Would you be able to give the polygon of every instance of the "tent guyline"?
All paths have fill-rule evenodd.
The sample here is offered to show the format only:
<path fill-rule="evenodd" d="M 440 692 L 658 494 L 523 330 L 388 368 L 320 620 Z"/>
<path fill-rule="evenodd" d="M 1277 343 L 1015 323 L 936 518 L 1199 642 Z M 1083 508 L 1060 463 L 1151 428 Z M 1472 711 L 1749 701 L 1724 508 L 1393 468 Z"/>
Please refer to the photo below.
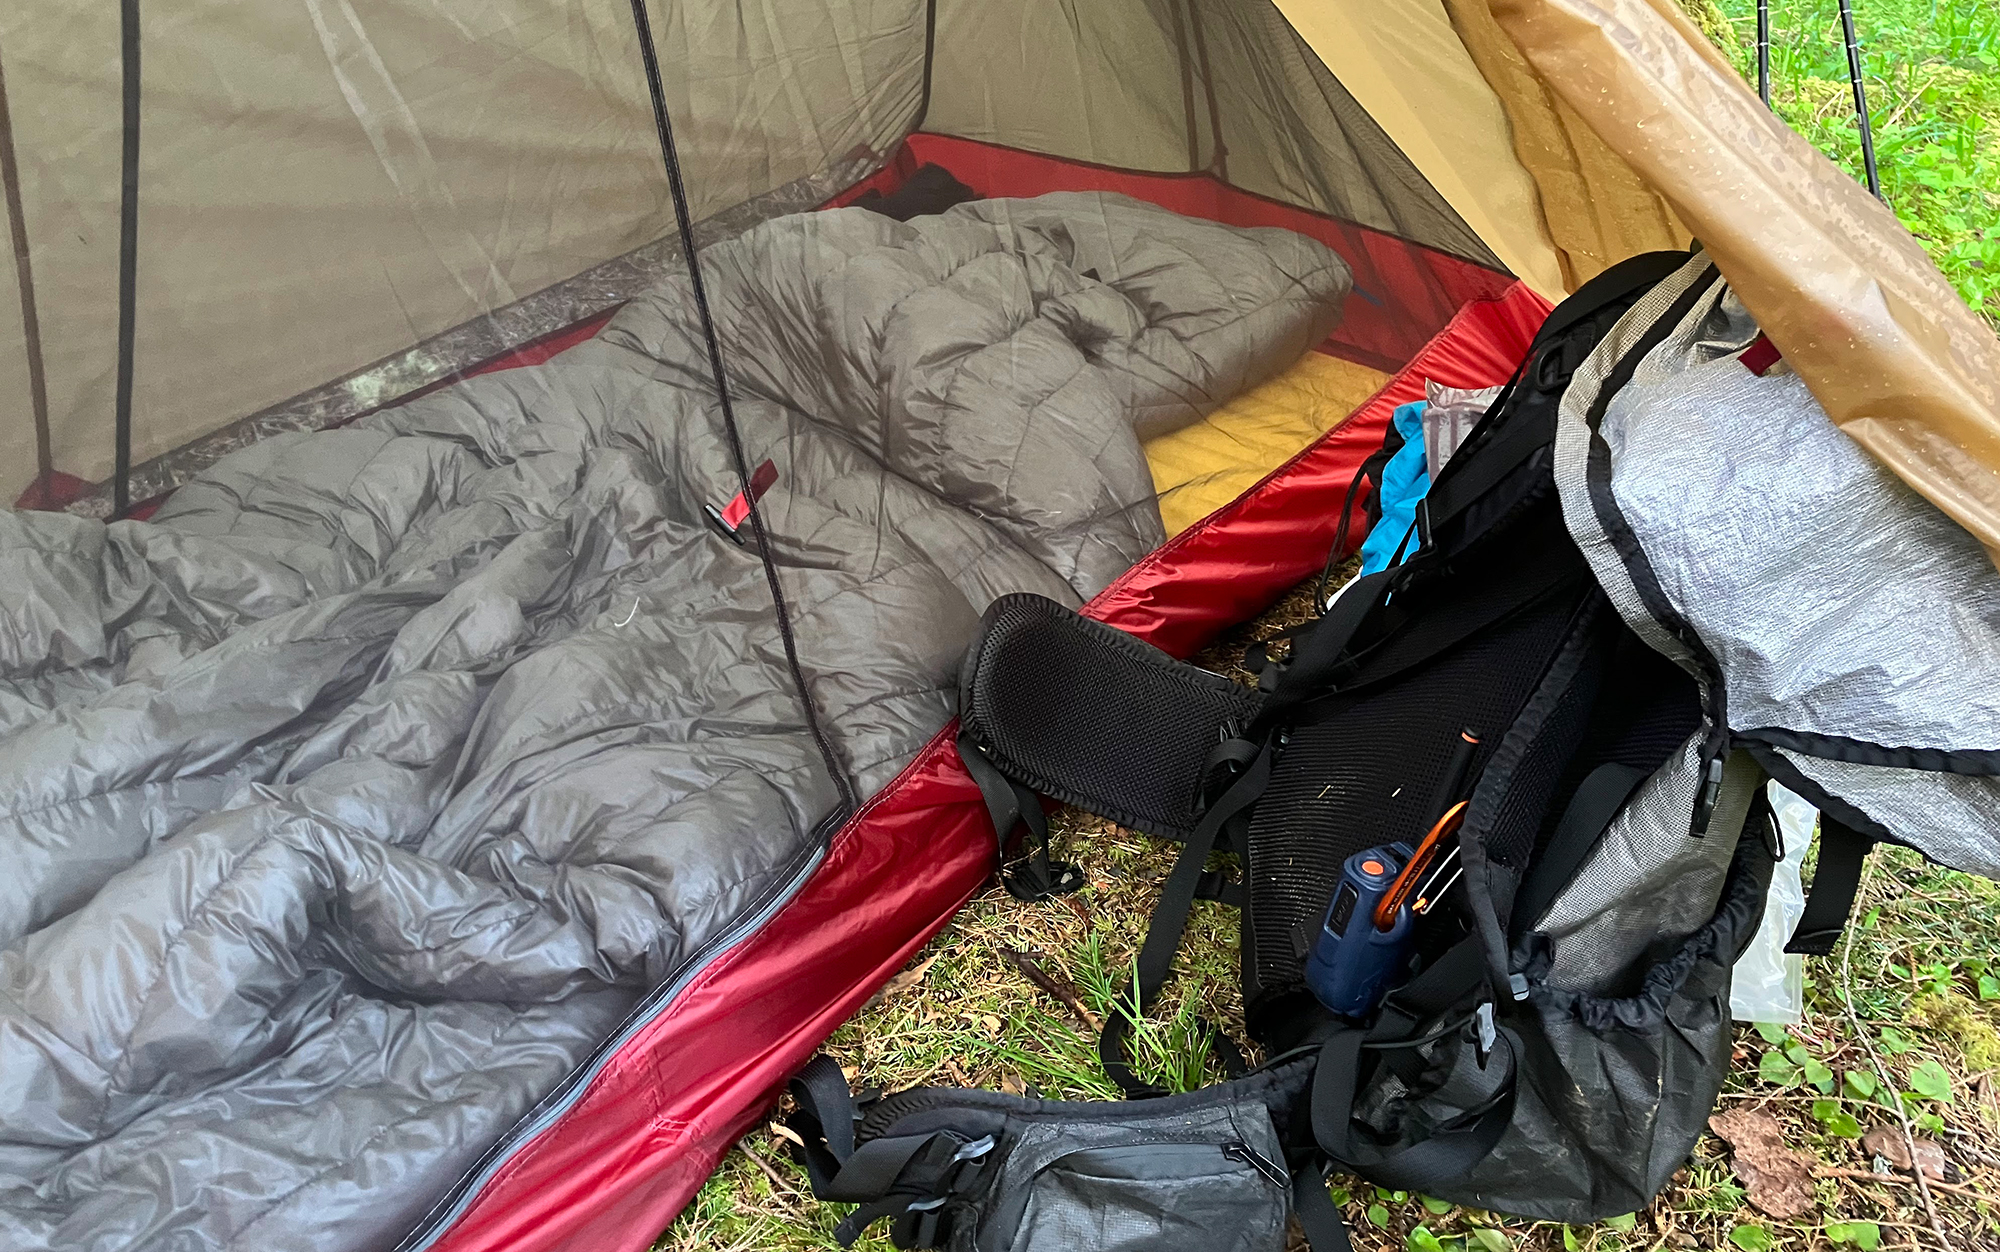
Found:
<path fill-rule="evenodd" d="M 120 0 L 121 47 L 121 189 L 119 227 L 117 361 L 114 428 L 115 458 L 112 516 L 123 517 L 129 509 L 137 298 L 140 115 L 141 97 L 141 37 L 139 0 Z"/>
<path fill-rule="evenodd" d="M 686 261 L 691 291 L 730 453 L 741 487 L 752 537 L 768 585 L 786 663 L 806 724 L 841 802 L 835 821 L 843 820 L 858 807 L 858 797 L 824 729 L 811 689 L 800 666 L 795 635 L 759 501 L 761 492 L 753 486 L 753 475 L 731 401 L 729 385 L 692 228 L 692 217 L 646 8 L 646 0 L 631 0 L 633 22 L 682 250 Z"/>

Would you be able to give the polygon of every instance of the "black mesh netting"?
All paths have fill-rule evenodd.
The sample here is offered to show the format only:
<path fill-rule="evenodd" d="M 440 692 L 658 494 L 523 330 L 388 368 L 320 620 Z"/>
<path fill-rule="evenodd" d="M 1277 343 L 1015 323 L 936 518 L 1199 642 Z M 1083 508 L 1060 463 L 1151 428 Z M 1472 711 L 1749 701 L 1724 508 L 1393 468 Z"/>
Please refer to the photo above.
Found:
<path fill-rule="evenodd" d="M 1009 774 L 1044 793 L 1152 834 L 1183 838 L 1196 819 L 1197 790 L 1205 757 L 1217 745 L 1224 720 L 1249 721 L 1261 697 L 1225 678 L 1193 669 L 1124 633 L 1083 618 L 1038 595 L 1012 595 L 994 603 L 965 666 L 961 707 L 965 728 Z"/>
<path fill-rule="evenodd" d="M 1296 986 L 1303 968 L 1294 936 L 1316 926 L 1337 882 L 1343 860 L 1356 851 L 1400 840 L 1414 844 L 1440 814 L 1439 781 L 1461 729 L 1472 728 L 1484 741 L 1473 766 L 1477 771 L 1532 695 L 1569 631 L 1587 584 L 1566 578 L 1522 608 L 1482 628 L 1425 664 L 1411 666 L 1393 681 L 1326 700 L 1294 729 L 1250 830 L 1250 945 L 1245 971 L 1248 1002 Z M 1480 597 L 1504 595 L 1506 578 L 1487 579 L 1449 611 L 1469 615 L 1485 611 Z"/>
<path fill-rule="evenodd" d="M 1589 699 L 1578 699 L 1564 709 L 1567 718 L 1580 718 L 1587 708 L 1588 720 L 1575 737 L 1575 749 L 1557 760 L 1565 765 L 1560 781 L 1544 804 L 1532 851 L 1538 857 L 1581 781 L 1603 764 L 1614 763 L 1651 771 L 1668 761 L 1700 726 L 1700 708 L 1696 683 L 1683 669 L 1647 645 L 1620 622 L 1609 627 L 1608 654 Z M 1517 867 L 1533 859 L 1500 858 Z"/>

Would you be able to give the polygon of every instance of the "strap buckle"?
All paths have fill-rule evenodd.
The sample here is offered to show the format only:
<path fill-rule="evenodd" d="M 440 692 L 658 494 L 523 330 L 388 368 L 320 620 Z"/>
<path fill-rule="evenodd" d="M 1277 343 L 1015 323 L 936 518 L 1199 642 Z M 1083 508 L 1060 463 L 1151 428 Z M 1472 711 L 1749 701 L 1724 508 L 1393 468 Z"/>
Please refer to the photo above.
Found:
<path fill-rule="evenodd" d="M 1475 1059 L 1483 1072 L 1498 1041 L 1498 1036 L 1493 1003 L 1489 999 L 1480 1003 L 1474 1013 L 1475 1037 Z"/>
<path fill-rule="evenodd" d="M 999 874 L 1003 887 L 1015 898 L 1025 903 L 1040 903 L 1060 895 L 1075 892 L 1085 885 L 1085 877 L 1076 863 L 1047 858 L 1045 846 L 1036 853 L 1002 867 Z"/>
<path fill-rule="evenodd" d="M 1722 754 L 1717 754 L 1708 761 L 1702 786 L 1693 812 L 1690 830 L 1691 836 L 1699 837 L 1706 834 L 1720 799 L 1725 773 L 1725 762 Z"/>

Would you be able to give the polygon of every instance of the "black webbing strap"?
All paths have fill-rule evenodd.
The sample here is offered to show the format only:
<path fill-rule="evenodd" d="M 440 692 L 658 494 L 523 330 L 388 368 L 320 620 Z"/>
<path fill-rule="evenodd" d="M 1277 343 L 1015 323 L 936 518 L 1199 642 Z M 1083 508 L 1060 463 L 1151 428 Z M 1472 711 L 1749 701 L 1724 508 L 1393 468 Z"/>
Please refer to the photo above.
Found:
<path fill-rule="evenodd" d="M 1131 1098 L 1152 1098 L 1168 1093 L 1140 1078 L 1131 1067 L 1124 1044 L 1132 1023 L 1154 1003 L 1170 972 L 1203 877 L 1206 863 L 1224 825 L 1244 813 L 1262 794 L 1270 781 L 1274 752 L 1268 741 L 1238 778 L 1209 805 L 1183 847 L 1167 879 L 1138 957 L 1134 989 L 1123 1004 L 1114 1005 L 1099 1038 L 1099 1056 L 1105 1072 Z M 1211 1029 L 1211 1042 L 1229 1070 L 1241 1068 L 1241 1054 L 1222 1032 Z"/>
<path fill-rule="evenodd" d="M 1818 865 L 1803 910 L 1793 934 L 1785 949 L 1786 953 L 1823 956 L 1831 953 L 1851 914 L 1867 856 L 1877 842 L 1827 813 L 1821 812 Z"/>
<path fill-rule="evenodd" d="M 1511 930 L 1516 938 L 1540 920 L 1557 896 L 1572 880 L 1614 816 L 1648 773 L 1643 769 L 1613 762 L 1598 766 L 1578 786 L 1541 855 L 1517 893 L 1513 905 Z"/>
<path fill-rule="evenodd" d="M 1473 455 L 1456 463 L 1462 467 L 1460 474 L 1442 473 L 1438 482 L 1417 502 L 1416 517 L 1419 551 L 1430 549 L 1435 530 L 1451 521 L 1492 490 L 1539 450 L 1554 443 L 1555 427 L 1553 409 L 1541 414 L 1519 414 Z"/>
<path fill-rule="evenodd" d="M 1420 654 L 1407 655 L 1391 666 L 1366 654 L 1351 655 L 1334 669 L 1338 682 L 1330 689 L 1311 695 L 1304 694 L 1286 724 L 1292 729 L 1318 724 L 1332 717 L 1345 716 L 1346 702 L 1335 704 L 1331 710 L 1324 707 L 1330 697 L 1343 696 L 1385 685 L 1432 664 L 1439 656 L 1475 636 L 1484 633 L 1539 602 L 1567 583 L 1577 583 L 1588 575 L 1551 561 L 1529 576 L 1516 579 L 1508 586 L 1506 598 L 1483 605 L 1478 611 L 1457 613 L 1452 629 L 1437 632 Z"/>
<path fill-rule="evenodd" d="M 1316 626 L 1317 617 L 1283 629 L 1263 639 L 1254 641 L 1246 647 L 1241 663 L 1242 668 L 1257 676 L 1259 690 L 1268 693 L 1284 670 L 1284 663 L 1275 661 L 1272 655 L 1272 646 L 1281 642 L 1288 643 Z"/>
<path fill-rule="evenodd" d="M 1496 1032 L 1495 1041 L 1506 1046 L 1508 1073 L 1490 1098 L 1439 1127 L 1426 1139 L 1390 1151 L 1365 1142 L 1354 1131 L 1353 1112 L 1364 1077 L 1364 1052 L 1411 1041 L 1418 1025 L 1458 1004 L 1485 982 L 1485 961 L 1475 936 L 1461 941 L 1404 988 L 1395 993 L 1373 1027 L 1354 1026 L 1337 1030 L 1322 1046 L 1312 1084 L 1310 1111 L 1314 1139 L 1330 1159 L 1379 1185 L 1420 1191 L 1447 1179 L 1461 1178 L 1493 1149 L 1511 1122 L 1516 1090 L 1514 1046 L 1507 1031 Z"/>
<path fill-rule="evenodd" d="M 826 1190 L 825 1199 L 849 1202 L 861 1202 L 901 1192 L 906 1198 L 928 1199 L 939 1174 L 965 1141 L 945 1130 L 921 1134 L 875 1138 L 857 1147 Z M 917 1186 L 906 1176 L 914 1165 L 922 1167 L 923 1181 Z"/>
<path fill-rule="evenodd" d="M 884 1217 L 898 1217 L 893 1240 L 897 1247 L 939 1247 L 939 1213 L 952 1195 L 970 1193 L 996 1144 L 991 1136 L 969 1143 L 961 1136 L 947 1130 L 927 1134 L 875 1139 L 860 1146 L 827 1193 L 814 1192 L 823 1199 L 861 1203 L 835 1229 L 835 1238 L 844 1247 L 851 1246 L 871 1223 Z"/>
<path fill-rule="evenodd" d="M 1194 893 L 1195 899 L 1217 902 L 1239 909 L 1243 907 L 1247 896 L 1245 884 L 1222 871 L 1205 871 L 1198 880 Z"/>
<path fill-rule="evenodd" d="M 962 761 L 980 789 L 996 833 L 1000 881 L 1012 896 L 1027 902 L 1036 902 L 1079 889 L 1084 883 L 1082 872 L 1074 863 L 1051 860 L 1047 817 L 1038 794 L 1000 771 L 969 736 L 962 732 L 956 741 Z M 1017 827 L 1027 828 L 1030 846 L 1028 855 L 1012 863 L 1007 860 L 1007 848 Z"/>
<path fill-rule="evenodd" d="M 1292 1207 L 1312 1252 L 1352 1252 L 1352 1246 L 1342 1214 L 1329 1195 L 1327 1184 L 1319 1169 L 1311 1164 L 1294 1171 Z"/>
<path fill-rule="evenodd" d="M 1279 676 L 1269 698 L 1259 711 L 1247 737 L 1260 740 L 1266 731 L 1280 723 L 1287 712 L 1308 699 L 1325 693 L 1342 671 L 1347 645 L 1371 612 L 1379 606 L 1392 589 L 1402 569 L 1394 566 L 1356 580 L 1342 591 L 1329 611 L 1293 642 L 1291 659 Z"/>
<path fill-rule="evenodd" d="M 807 1171 L 814 1195 L 822 1199 L 861 1204 L 834 1231 L 842 1246 L 850 1246 L 869 1225 L 883 1217 L 900 1216 L 899 1235 L 907 1235 L 898 1246 L 933 1246 L 939 1211 L 948 1195 L 971 1190 L 995 1145 L 991 1136 L 968 1142 L 964 1135 L 947 1129 L 912 1135 L 878 1137 L 856 1145 L 858 1109 L 841 1069 L 831 1057 L 821 1053 L 788 1084 L 798 1107 L 786 1123 L 799 1138 L 793 1149 Z"/>
<path fill-rule="evenodd" d="M 1334 540 L 1314 589 L 1313 604 L 1316 615 L 1325 611 L 1328 588 L 1335 569 L 1346 557 L 1354 502 L 1365 479 L 1373 478 L 1378 484 L 1390 457 L 1385 449 L 1367 457 L 1352 477 L 1344 497 Z"/>
<path fill-rule="evenodd" d="M 1430 548 L 1434 531 L 1459 515 L 1555 438 L 1555 416 L 1551 409 L 1542 421 L 1515 419 L 1484 440 L 1477 429 L 1467 441 L 1466 456 L 1453 455 L 1418 505 L 1415 517 L 1421 551 Z M 1670 276 L 1689 261 L 1690 252 L 1660 251 L 1629 257 L 1588 280 L 1554 309 L 1538 329 L 1536 338 L 1511 379 L 1488 409 L 1488 415 L 1503 415 L 1530 366 L 1541 373 L 1540 386 L 1552 386 L 1543 357 L 1556 349 L 1558 340 L 1581 322 L 1607 308 L 1625 302 Z M 1558 361 L 1558 369 L 1567 373 L 1581 360 Z"/>
<path fill-rule="evenodd" d="M 797 1146 L 816 1195 L 826 1190 L 854 1152 L 857 1109 L 842 1069 L 832 1057 L 823 1053 L 815 1056 L 788 1084 L 798 1107 L 789 1122 L 804 1142 Z"/>

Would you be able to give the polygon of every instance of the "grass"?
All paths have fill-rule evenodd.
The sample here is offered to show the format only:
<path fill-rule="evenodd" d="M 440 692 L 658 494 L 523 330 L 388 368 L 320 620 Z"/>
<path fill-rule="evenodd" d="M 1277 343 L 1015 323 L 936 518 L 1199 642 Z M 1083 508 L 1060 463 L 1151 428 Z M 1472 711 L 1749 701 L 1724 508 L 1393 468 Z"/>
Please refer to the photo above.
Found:
<path fill-rule="evenodd" d="M 1359 1248 L 1420 1252 L 1660 1252 L 1664 1249 L 1806 1250 L 1851 1248 L 2000 1249 L 2000 1095 L 2000 886 L 1887 849 L 1875 856 L 1845 953 L 1809 964 L 1805 1018 L 1791 1029 L 1741 1027 L 1722 1106 L 1768 1111 L 1815 1164 L 1818 1209 L 1807 1218 L 1781 1222 L 1750 1209 L 1721 1142 L 1707 1137 L 1649 1210 L 1585 1228 L 1519 1221 L 1349 1181 L 1339 1191 Z M 978 897 L 828 1048 L 865 1081 L 891 1089 L 932 1082 L 1108 1100 L 1117 1094 L 1097 1067 L 1092 1024 L 1029 981 L 1011 951 L 1073 982 L 1085 1013 L 1101 1018 L 1129 971 L 1172 850 L 1085 814 L 1066 811 L 1055 820 L 1061 841 L 1090 879 L 1084 891 L 1051 904 L 1022 905 L 995 888 Z M 1884 196 L 1972 307 L 2000 326 L 2000 0 L 1854 0 Z M 829 1249 L 845 1207 L 816 1203 L 782 1139 L 767 1129 L 749 1134 L 657 1245 L 661 1252 Z M 1157 1081 L 1182 1089 L 1218 1078 L 1193 1021 L 1203 1015 L 1240 1036 L 1235 918 L 1227 908 L 1198 903 L 1172 984 L 1134 1043 Z M 1861 163 L 1836 0 L 1773 0 L 1773 108 L 1859 179 Z M 1934 1195 L 1942 1241 L 1909 1182 L 1876 1175 L 1858 1140 L 1870 1127 L 1898 1125 L 1897 1104 L 1943 1149 L 1959 1180 Z M 1683 0 L 1709 34 L 1753 81 L 1754 0 Z M 1245 643 L 1300 617 L 1306 602 L 1298 594 L 1206 654 L 1210 667 L 1229 671 Z M 874 1252 L 890 1247 L 881 1224 L 859 1246 Z"/>
<path fill-rule="evenodd" d="M 882 994 L 830 1040 L 826 1048 L 865 1082 L 893 1090 L 924 1083 L 1038 1092 L 1052 1098 L 1116 1100 L 1121 1095 L 1097 1065 L 1096 1022 L 1112 1011 L 1118 988 L 1129 985 L 1136 952 L 1176 849 L 1080 811 L 1064 809 L 1052 821 L 1060 855 L 1080 862 L 1088 884 L 1075 894 L 1042 904 L 1022 904 L 994 886 L 972 901 Z M 782 1139 L 769 1130 L 747 1136 L 659 1244 L 661 1252 L 837 1248 L 830 1231 L 848 1208 L 814 1202 Z M 1197 1018 L 1219 1023 L 1243 1046 L 1235 912 L 1218 904 L 1197 901 L 1175 971 L 1157 1007 L 1132 1032 L 1132 1052 L 1143 1075 L 1182 1091 L 1222 1079 Z M 1310 595 L 1302 590 L 1198 659 L 1213 669 L 1250 679 L 1236 664 L 1247 642 L 1306 617 Z M 1030 982 L 1010 953 L 1021 953 L 1073 984 L 1089 1019 Z M 874 1252 L 889 1249 L 885 1222 L 856 1246 Z"/>
<path fill-rule="evenodd" d="M 1649 1252 L 1695 1248 L 1748 1252 L 1856 1247 L 1872 1233 L 1882 1247 L 1940 1248 L 1915 1190 L 1905 1181 L 1871 1177 L 1872 1161 L 1856 1142 L 1869 1128 L 1897 1125 L 1894 1104 L 1903 1103 L 1921 1135 L 1941 1142 L 1959 1181 L 1934 1196 L 1949 1250 L 2000 1249 L 2000 963 L 1992 957 L 2000 931 L 2000 884 L 1927 864 L 1912 853 L 1877 852 L 1851 934 L 1852 955 L 1809 964 L 1804 1019 L 1791 1029 L 1741 1027 L 1723 1104 L 1769 1111 L 1816 1165 L 1819 1208 L 1808 1220 L 1776 1221 L 1749 1208 L 1720 1141 L 1707 1137 L 1650 1209 L 1585 1228 L 1516 1220 L 1344 1179 L 1336 1190 L 1362 1252 Z M 995 887 L 980 895 L 883 993 L 826 1045 L 859 1082 L 895 1089 L 925 1084 L 970 1086 L 1084 1099 L 1118 1098 L 1096 1064 L 1094 1024 L 1031 982 L 1009 953 L 1025 953 L 1042 969 L 1069 980 L 1087 1014 L 1101 1019 L 1125 981 L 1174 850 L 1087 814 L 1065 809 L 1054 821 L 1060 845 L 1084 867 L 1089 884 L 1076 895 L 1036 906 L 1017 902 Z M 815 1202 L 783 1139 L 767 1127 L 748 1135 L 658 1244 L 659 1252 L 801 1252 L 837 1248 L 831 1231 L 848 1207 Z M 1255 1057 L 1241 1031 L 1235 913 L 1217 904 L 1198 903 L 1168 993 L 1135 1035 L 1135 1050 L 1156 1082 L 1182 1090 L 1221 1078 L 1202 1047 L 1196 1016 L 1219 1022 Z M 1259 621 L 1234 633 L 1199 659 L 1210 668 L 1248 678 L 1235 664 L 1245 645 L 1303 617 L 1308 599 L 1297 592 Z M 873 1252 L 889 1249 L 884 1222 L 857 1246 Z M 1855 1026 L 1857 1021 L 1888 1071 L 1878 1078 Z M 1842 997 L 1842 967 L 1850 970 L 1853 1020 Z"/>
<path fill-rule="evenodd" d="M 1972 308 L 2000 327 L 2000 0 L 1852 0 L 1883 196 Z M 1771 7 L 1772 107 L 1782 118 L 1859 180 L 1863 175 L 1860 132 L 1854 109 L 1837 0 L 1773 0 Z M 1754 85 L 1755 0 L 1682 0 L 1702 27 Z"/>

